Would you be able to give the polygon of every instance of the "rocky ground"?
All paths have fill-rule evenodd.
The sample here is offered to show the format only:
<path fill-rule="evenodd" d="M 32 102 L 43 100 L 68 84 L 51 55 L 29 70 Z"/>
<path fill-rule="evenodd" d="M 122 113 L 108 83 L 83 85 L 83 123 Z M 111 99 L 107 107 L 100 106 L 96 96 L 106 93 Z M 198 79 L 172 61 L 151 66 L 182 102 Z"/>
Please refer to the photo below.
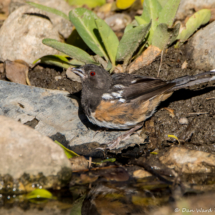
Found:
<path fill-rule="evenodd" d="M 58 54 L 58 52 L 41 44 L 41 39 L 49 37 L 59 40 L 67 38 L 71 34 L 72 24 L 50 15 L 51 22 L 43 17 L 29 16 L 25 13 L 38 13 L 38 10 L 27 5 L 24 1 L 11 0 L 4 4 L 1 9 L 5 14 L 5 20 L 0 30 L 0 119 L 1 123 L 0 140 L 1 149 L 0 156 L 0 180 L 4 185 L 3 194 L 7 194 L 12 191 L 11 187 L 17 186 L 18 193 L 31 191 L 34 187 L 52 188 L 56 190 L 66 184 L 74 201 L 81 196 L 82 214 L 130 214 L 149 214 L 171 214 L 172 208 L 177 209 L 182 213 L 183 201 L 178 201 L 182 197 L 214 190 L 215 116 L 215 81 L 176 91 L 169 99 L 159 105 L 156 112 L 150 119 L 146 121 L 144 127 L 121 144 L 116 150 L 108 151 L 97 150 L 100 144 L 109 142 L 122 133 L 122 131 L 103 130 L 91 124 L 86 118 L 79 104 L 82 86 L 80 82 L 70 80 L 66 74 L 66 70 L 59 67 L 41 64 L 33 66 L 32 62 L 42 56 L 49 54 Z M 177 49 L 172 46 L 164 51 L 162 62 L 160 56 L 149 65 L 134 72 L 145 76 L 158 77 L 164 80 L 170 80 L 187 75 L 193 75 L 215 69 L 215 44 L 214 39 L 215 31 L 214 10 L 215 6 L 213 1 L 205 2 L 182 1 L 177 16 L 182 21 L 194 11 L 204 8 L 212 8 L 212 15 L 210 23 L 204 26 L 193 35 L 187 42 Z M 124 28 L 139 12 L 127 10 L 125 14 L 117 14 L 127 22 L 122 22 L 122 26 L 117 26 L 112 23 L 116 19 L 115 14 L 103 14 L 95 10 L 101 18 L 108 19 L 120 39 Z M 207 210 L 211 208 L 210 193 L 201 197 L 197 195 L 186 202 L 188 209 L 198 211 L 193 202 L 198 201 Z M 68 160 L 62 149 L 56 145 L 55 140 L 82 156 L 86 156 Z M 97 165 L 91 161 L 96 162 L 106 158 L 116 158 L 116 162 Z M 67 5 L 58 3 L 65 14 L 72 8 Z M 167 204 L 170 200 L 174 202 L 171 207 L 167 206 L 156 210 L 157 206 Z M 11 209 L 21 214 L 18 207 Z M 3 214 L 11 213 L 4 208 Z M 6 189 L 9 183 L 11 189 Z M 21 208 L 26 209 L 22 204 Z"/>

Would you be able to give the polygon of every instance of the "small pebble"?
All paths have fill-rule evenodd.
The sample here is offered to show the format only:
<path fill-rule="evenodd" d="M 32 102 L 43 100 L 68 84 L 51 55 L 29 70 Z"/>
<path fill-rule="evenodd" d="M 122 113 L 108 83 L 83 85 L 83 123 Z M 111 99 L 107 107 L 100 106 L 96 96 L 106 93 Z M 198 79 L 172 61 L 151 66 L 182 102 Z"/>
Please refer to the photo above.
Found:
<path fill-rule="evenodd" d="M 63 78 L 60 76 L 55 76 L 55 81 L 57 81 Z"/>
<path fill-rule="evenodd" d="M 188 119 L 184 117 L 183 117 L 179 119 L 179 123 L 183 125 L 187 125 L 188 123 Z"/>

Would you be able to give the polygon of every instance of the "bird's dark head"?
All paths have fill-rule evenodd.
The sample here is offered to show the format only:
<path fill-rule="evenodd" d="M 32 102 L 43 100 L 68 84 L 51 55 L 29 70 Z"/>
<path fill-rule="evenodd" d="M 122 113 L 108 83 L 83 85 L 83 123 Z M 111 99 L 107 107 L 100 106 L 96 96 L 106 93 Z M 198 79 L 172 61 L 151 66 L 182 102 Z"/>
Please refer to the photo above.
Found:
<path fill-rule="evenodd" d="M 110 86 L 111 82 L 111 77 L 109 73 L 104 69 L 102 67 L 91 64 L 88 64 L 78 68 L 73 68 L 72 71 L 73 72 L 81 77 L 82 82 L 83 86 L 89 89 L 93 89 L 94 88 L 102 90 L 102 89 L 106 89 Z"/>

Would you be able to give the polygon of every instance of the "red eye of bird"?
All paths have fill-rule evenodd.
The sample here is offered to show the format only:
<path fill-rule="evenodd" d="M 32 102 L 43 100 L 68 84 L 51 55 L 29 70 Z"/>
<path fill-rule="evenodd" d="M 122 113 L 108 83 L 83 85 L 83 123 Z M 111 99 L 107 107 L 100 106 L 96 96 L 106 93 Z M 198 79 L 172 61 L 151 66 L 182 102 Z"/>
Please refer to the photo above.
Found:
<path fill-rule="evenodd" d="M 91 71 L 90 74 L 91 76 L 95 76 L 96 73 L 93 71 Z"/>

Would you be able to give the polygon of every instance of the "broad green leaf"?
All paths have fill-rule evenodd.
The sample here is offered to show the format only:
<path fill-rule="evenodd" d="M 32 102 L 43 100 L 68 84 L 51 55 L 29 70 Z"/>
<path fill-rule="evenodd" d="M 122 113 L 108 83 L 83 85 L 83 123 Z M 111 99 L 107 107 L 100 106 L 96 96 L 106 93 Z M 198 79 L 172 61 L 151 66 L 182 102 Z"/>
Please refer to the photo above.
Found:
<path fill-rule="evenodd" d="M 149 23 L 151 19 L 152 20 L 152 24 L 151 28 L 154 29 L 155 29 L 156 25 L 155 21 L 158 19 L 159 12 L 163 9 L 162 8 L 159 2 L 157 1 L 159 0 L 145 0 L 143 4 L 143 12 L 141 16 L 142 19 L 147 23 Z"/>
<path fill-rule="evenodd" d="M 88 64 L 96 64 L 96 63 L 90 55 L 84 51 L 74 46 L 63 43 L 60 42 L 54 39 L 50 39 L 46 38 L 48 39 L 43 39 L 43 44 L 44 44 L 60 51 L 68 55 L 73 58 Z"/>
<path fill-rule="evenodd" d="M 67 37 L 66 43 L 74 46 L 79 48 L 83 50 L 85 50 L 89 49 L 85 42 L 83 40 L 80 36 L 75 28 L 72 31 L 72 32 L 68 38 Z"/>
<path fill-rule="evenodd" d="M 167 24 L 162 23 L 158 25 L 153 35 L 152 40 L 152 45 L 157 47 L 161 49 L 162 50 L 164 50 L 168 44 L 173 42 L 176 38 L 178 34 L 180 26 L 180 24 L 178 24 L 173 28 L 168 28 Z"/>
<path fill-rule="evenodd" d="M 159 18 L 157 22 L 157 24 L 159 24 L 163 23 L 168 25 L 168 27 L 172 27 L 172 25 L 174 21 L 176 14 L 177 11 L 180 3 L 180 0 L 168 0 L 159 14 Z"/>
<path fill-rule="evenodd" d="M 118 61 L 127 60 L 127 61 L 131 58 L 133 54 L 141 43 L 142 43 L 150 28 L 151 24 L 151 22 L 147 25 L 141 25 L 134 28 L 126 32 L 123 36 L 120 42 L 118 47 L 116 60 Z"/>
<path fill-rule="evenodd" d="M 51 194 L 48 190 L 42 189 L 36 189 L 32 191 L 26 195 L 26 198 L 29 199 L 41 198 L 45 199 L 43 198 L 48 199 L 52 199 L 53 197 L 52 192 Z"/>
<path fill-rule="evenodd" d="M 37 63 L 38 62 L 44 64 L 52 65 L 64 68 L 66 68 L 66 69 L 70 67 L 71 65 L 70 66 L 70 62 L 65 56 L 59 55 L 48 55 L 41 57 L 41 58 L 34 61 L 33 64 Z"/>
<path fill-rule="evenodd" d="M 164 7 L 168 0 L 158 0 L 158 1 L 162 7 Z"/>
<path fill-rule="evenodd" d="M 204 9 L 200 10 L 191 16 L 187 22 L 186 25 L 185 29 L 179 34 L 177 39 L 179 39 L 181 43 L 182 42 L 185 42 L 200 26 L 205 24 L 210 21 L 211 15 L 211 10 L 207 9 Z"/>
<path fill-rule="evenodd" d="M 113 67 L 115 67 L 115 62 L 117 50 L 119 43 L 119 41 L 116 35 L 106 22 L 101 19 L 96 19 L 96 24 L 97 26 L 102 40 L 107 53 L 109 57 L 111 62 L 112 62 Z"/>
<path fill-rule="evenodd" d="M 58 144 L 61 148 L 63 148 L 64 151 L 68 159 L 70 159 L 70 158 L 79 156 L 79 155 L 71 150 L 70 150 L 65 147 L 59 142 L 57 140 L 53 141 Z"/>
<path fill-rule="evenodd" d="M 92 51 L 108 60 L 107 54 L 102 46 L 102 42 L 100 37 L 99 34 L 98 29 L 94 20 L 99 18 L 93 12 L 88 10 L 84 8 L 77 8 L 70 11 L 69 16 L 70 21 L 73 23 L 77 30 L 79 34 L 87 45 L 89 46 Z"/>
<path fill-rule="evenodd" d="M 107 2 L 104 0 L 67 0 L 67 1 L 70 5 L 81 6 L 86 5 L 91 8 L 98 7 L 96 6 L 101 6 Z"/>
<path fill-rule="evenodd" d="M 157 26 L 157 21 L 159 17 L 159 14 L 162 10 L 162 8 L 158 0 L 145 0 L 143 4 L 143 12 L 141 16 L 141 17 L 146 23 L 152 22 L 150 31 L 149 36 L 147 40 L 148 40 L 149 44 L 151 44 L 151 41 L 155 30 Z M 139 21 L 141 21 L 140 18 Z"/>
<path fill-rule="evenodd" d="M 128 24 L 125 29 L 124 32 L 124 34 L 135 27 L 139 25 L 138 24 L 136 20 L 133 20 L 132 23 Z"/>
<path fill-rule="evenodd" d="M 130 7 L 135 1 L 136 0 L 117 0 L 116 3 L 117 8 L 121 9 L 125 9 Z"/>
<path fill-rule="evenodd" d="M 49 7 L 39 4 L 38 4 L 31 2 L 25 2 L 28 3 L 30 5 L 42 10 L 44 10 L 44 11 L 52 13 L 62 17 L 68 20 L 69 20 L 68 16 L 64 13 L 63 12 L 58 10 L 54 8 Z"/>
<path fill-rule="evenodd" d="M 135 20 L 137 21 L 138 25 L 148 24 L 149 22 L 148 23 L 140 16 L 135 16 Z"/>
<path fill-rule="evenodd" d="M 69 64 L 76 66 L 83 66 L 84 64 L 84 63 L 75 59 L 73 59 L 69 61 Z"/>

